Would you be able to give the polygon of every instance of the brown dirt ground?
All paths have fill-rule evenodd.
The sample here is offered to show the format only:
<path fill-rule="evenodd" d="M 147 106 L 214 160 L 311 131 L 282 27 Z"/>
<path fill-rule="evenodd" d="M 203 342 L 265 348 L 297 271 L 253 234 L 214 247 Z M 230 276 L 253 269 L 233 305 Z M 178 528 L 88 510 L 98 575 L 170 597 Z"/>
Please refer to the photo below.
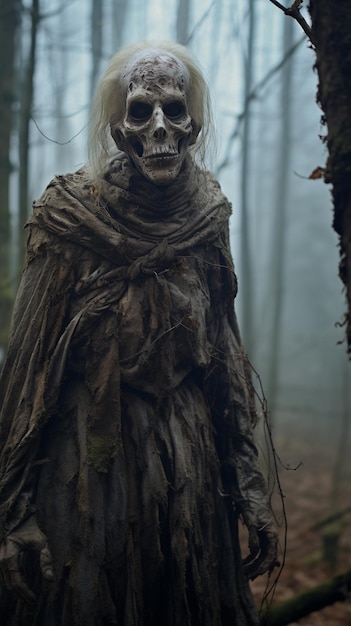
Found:
<path fill-rule="evenodd" d="M 351 512 L 343 517 L 342 529 L 339 541 L 337 563 L 333 565 L 322 559 L 323 549 L 323 538 L 320 530 L 314 530 L 313 526 L 330 513 L 330 497 L 334 464 L 337 456 L 337 444 L 327 437 L 312 444 L 309 437 L 302 437 L 298 439 L 279 439 L 275 443 L 280 458 L 289 469 L 280 468 L 279 474 L 285 505 L 287 521 L 287 546 L 284 566 L 278 581 L 274 597 L 274 603 L 290 598 L 328 580 L 332 576 L 351 570 Z M 351 626 L 351 593 L 344 602 L 339 602 L 318 612 L 312 613 L 298 622 L 291 622 L 291 626 Z M 340 511 L 351 506 L 351 455 L 349 455 L 339 485 L 339 494 L 337 507 Z M 256 602 L 260 605 L 267 582 L 267 577 L 261 577 L 252 583 L 252 588 Z M 274 496 L 276 503 L 274 507 L 279 517 L 282 508 L 278 498 Z M 284 545 L 284 528 L 282 524 L 280 535 L 281 545 Z"/>

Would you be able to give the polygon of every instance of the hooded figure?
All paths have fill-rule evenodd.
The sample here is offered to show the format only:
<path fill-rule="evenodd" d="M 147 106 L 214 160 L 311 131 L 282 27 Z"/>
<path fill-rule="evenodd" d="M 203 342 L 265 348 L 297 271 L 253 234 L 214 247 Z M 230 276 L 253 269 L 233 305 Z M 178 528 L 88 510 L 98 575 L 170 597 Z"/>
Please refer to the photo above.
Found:
<path fill-rule="evenodd" d="M 259 468 L 252 434 L 256 413 L 248 361 L 242 348 L 233 305 L 237 285 L 229 247 L 228 224 L 231 208 L 212 175 L 195 164 L 194 153 L 203 147 L 209 126 L 207 88 L 200 71 L 181 45 L 166 43 L 146 43 L 126 48 L 113 57 L 97 89 L 92 109 L 89 166 L 73 174 L 56 177 L 36 203 L 30 220 L 26 265 L 15 305 L 8 353 L 1 377 L 0 466 L 0 620 L 8 626 L 252 626 L 259 623 L 247 581 L 275 566 L 277 540 L 265 484 Z M 248 527 L 250 554 L 243 565 L 238 538 L 238 518 Z"/>

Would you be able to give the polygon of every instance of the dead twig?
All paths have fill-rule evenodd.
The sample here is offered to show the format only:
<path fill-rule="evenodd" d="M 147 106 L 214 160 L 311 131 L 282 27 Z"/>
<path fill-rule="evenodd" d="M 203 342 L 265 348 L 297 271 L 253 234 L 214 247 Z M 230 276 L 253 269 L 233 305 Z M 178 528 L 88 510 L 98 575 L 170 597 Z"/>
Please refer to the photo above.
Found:
<path fill-rule="evenodd" d="M 281 3 L 276 0 L 270 0 L 276 7 L 283 11 L 286 15 L 291 17 L 297 21 L 311 42 L 314 47 L 315 44 L 311 28 L 304 18 L 300 12 L 300 7 L 302 4 L 303 0 L 295 0 L 291 6 L 292 7 L 284 7 Z"/>

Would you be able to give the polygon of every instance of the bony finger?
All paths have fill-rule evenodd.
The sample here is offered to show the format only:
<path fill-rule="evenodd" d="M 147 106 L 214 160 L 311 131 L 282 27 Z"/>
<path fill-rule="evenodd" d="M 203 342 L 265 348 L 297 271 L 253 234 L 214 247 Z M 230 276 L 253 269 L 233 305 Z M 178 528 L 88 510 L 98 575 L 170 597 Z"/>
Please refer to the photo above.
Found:
<path fill-rule="evenodd" d="M 269 571 L 271 572 L 277 563 L 277 544 L 275 536 L 272 535 L 272 537 L 265 537 L 264 541 L 261 541 L 261 550 L 259 555 L 255 560 L 251 560 L 245 567 L 245 571 L 248 577 L 253 580 L 257 577 Z"/>
<path fill-rule="evenodd" d="M 46 543 L 40 550 L 40 563 L 41 571 L 43 576 L 47 581 L 52 582 L 54 579 L 53 562 L 51 553 Z"/>
<path fill-rule="evenodd" d="M 257 562 L 251 562 L 251 563 L 244 566 L 244 572 L 248 579 L 253 580 L 260 574 L 256 573 L 258 572 L 258 567 Z"/>
<path fill-rule="evenodd" d="M 277 556 L 278 548 L 278 538 L 276 534 L 272 532 L 268 532 L 261 538 L 261 550 L 264 555 L 266 555 L 266 559 L 271 563 L 277 560 Z"/>
<path fill-rule="evenodd" d="M 249 553 L 242 561 L 242 562 L 245 568 L 246 567 L 248 566 L 256 559 L 257 555 Z"/>
<path fill-rule="evenodd" d="M 262 557 L 258 559 L 257 559 L 256 563 L 253 566 L 251 571 L 249 575 L 249 577 L 253 580 L 257 577 L 264 574 L 271 569 L 271 561 L 269 558 L 265 557 L 266 558 Z"/>
<path fill-rule="evenodd" d="M 252 560 L 246 564 L 244 564 L 244 570 L 248 578 L 252 580 L 265 573 L 271 569 L 272 564 L 272 560 L 271 556 L 263 552 L 262 552 L 255 558 L 257 559 Z"/>

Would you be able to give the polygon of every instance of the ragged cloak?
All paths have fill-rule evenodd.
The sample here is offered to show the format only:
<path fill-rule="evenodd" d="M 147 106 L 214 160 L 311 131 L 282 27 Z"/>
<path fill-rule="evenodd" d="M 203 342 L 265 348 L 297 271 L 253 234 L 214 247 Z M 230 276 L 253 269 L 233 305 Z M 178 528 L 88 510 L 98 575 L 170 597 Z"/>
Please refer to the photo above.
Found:
<path fill-rule="evenodd" d="M 237 285 L 229 247 L 228 224 L 231 208 L 214 179 L 189 161 L 178 179 L 165 189 L 155 187 L 140 177 L 122 155 L 112 162 L 96 188 L 84 171 L 55 178 L 35 205 L 29 228 L 27 260 L 15 307 L 8 354 L 1 380 L 0 540 L 35 512 L 54 558 L 55 581 L 43 583 L 34 555 L 26 555 L 24 566 L 38 602 L 30 607 L 6 593 L 1 594 L 0 614 L 9 626 L 101 626 L 110 625 L 137 626 L 253 626 L 257 621 L 249 587 L 242 568 L 237 525 L 242 506 L 259 506 L 265 490 L 252 437 L 255 409 L 247 358 L 241 346 L 233 305 Z"/>

